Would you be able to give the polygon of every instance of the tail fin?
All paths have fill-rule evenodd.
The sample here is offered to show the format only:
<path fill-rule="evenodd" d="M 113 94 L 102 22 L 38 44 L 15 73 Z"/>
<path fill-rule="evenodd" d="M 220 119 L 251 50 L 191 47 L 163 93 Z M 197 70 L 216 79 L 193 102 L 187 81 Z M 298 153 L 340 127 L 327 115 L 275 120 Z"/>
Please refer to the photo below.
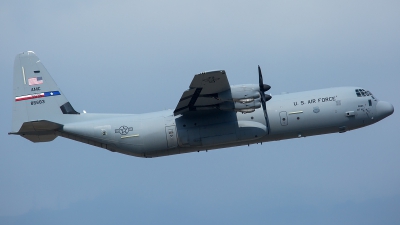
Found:
<path fill-rule="evenodd" d="M 73 109 L 73 108 L 56 84 L 35 53 L 31 51 L 27 51 L 19 54 L 16 56 L 14 64 L 14 91 L 13 108 L 12 131 L 10 134 L 16 134 L 23 135 L 36 134 L 32 136 L 37 136 L 40 132 L 53 130 L 60 125 L 53 123 L 57 117 L 61 116 L 64 114 L 80 114 Z M 39 141 L 49 141 L 48 138 L 44 138 L 34 141 L 26 136 L 23 136 L 34 142 Z"/>

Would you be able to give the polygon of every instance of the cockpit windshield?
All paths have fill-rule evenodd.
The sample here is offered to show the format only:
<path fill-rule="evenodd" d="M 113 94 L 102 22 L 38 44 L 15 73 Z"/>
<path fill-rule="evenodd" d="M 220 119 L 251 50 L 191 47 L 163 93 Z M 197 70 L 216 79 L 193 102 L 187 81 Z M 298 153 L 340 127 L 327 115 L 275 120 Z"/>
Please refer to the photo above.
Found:
<path fill-rule="evenodd" d="M 356 89 L 355 91 L 357 96 L 360 97 L 362 97 L 371 96 L 374 100 L 375 98 L 370 91 L 362 89 Z"/>

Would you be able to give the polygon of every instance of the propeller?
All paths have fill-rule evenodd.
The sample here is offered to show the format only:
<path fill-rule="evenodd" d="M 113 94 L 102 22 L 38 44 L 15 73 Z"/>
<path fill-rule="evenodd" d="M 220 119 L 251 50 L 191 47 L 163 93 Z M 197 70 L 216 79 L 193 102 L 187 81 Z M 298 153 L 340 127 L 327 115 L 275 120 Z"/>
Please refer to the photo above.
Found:
<path fill-rule="evenodd" d="M 263 108 L 265 120 L 266 120 L 267 131 L 268 135 L 270 131 L 269 121 L 267 112 L 266 107 L 266 101 L 268 101 L 273 97 L 270 95 L 264 93 L 269 90 L 271 87 L 272 86 L 263 83 L 263 78 L 260 66 L 258 66 L 259 80 L 259 90 L 261 99 L 261 103 Z"/>

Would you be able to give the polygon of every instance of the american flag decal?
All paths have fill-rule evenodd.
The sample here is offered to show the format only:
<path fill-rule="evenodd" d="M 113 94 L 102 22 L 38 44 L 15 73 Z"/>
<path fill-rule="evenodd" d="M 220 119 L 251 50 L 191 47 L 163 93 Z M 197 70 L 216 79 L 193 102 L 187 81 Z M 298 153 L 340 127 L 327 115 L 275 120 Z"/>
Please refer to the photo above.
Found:
<path fill-rule="evenodd" d="M 30 86 L 34 85 L 38 85 L 43 83 L 43 81 L 42 77 L 32 77 L 34 78 L 30 78 L 28 79 L 28 83 Z"/>

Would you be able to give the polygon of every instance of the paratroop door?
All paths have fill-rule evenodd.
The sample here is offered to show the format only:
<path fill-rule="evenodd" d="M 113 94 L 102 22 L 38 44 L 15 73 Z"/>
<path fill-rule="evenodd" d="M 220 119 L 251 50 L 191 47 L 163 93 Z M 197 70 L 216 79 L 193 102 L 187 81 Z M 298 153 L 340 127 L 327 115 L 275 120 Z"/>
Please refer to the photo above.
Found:
<path fill-rule="evenodd" d="M 168 148 L 173 148 L 177 147 L 177 141 L 176 130 L 176 126 L 174 125 L 170 125 L 172 126 L 166 126 L 165 129 L 167 141 Z"/>
<path fill-rule="evenodd" d="M 288 124 L 287 112 L 285 111 L 281 111 L 279 115 L 280 115 L 280 122 L 282 126 L 287 126 Z"/>

